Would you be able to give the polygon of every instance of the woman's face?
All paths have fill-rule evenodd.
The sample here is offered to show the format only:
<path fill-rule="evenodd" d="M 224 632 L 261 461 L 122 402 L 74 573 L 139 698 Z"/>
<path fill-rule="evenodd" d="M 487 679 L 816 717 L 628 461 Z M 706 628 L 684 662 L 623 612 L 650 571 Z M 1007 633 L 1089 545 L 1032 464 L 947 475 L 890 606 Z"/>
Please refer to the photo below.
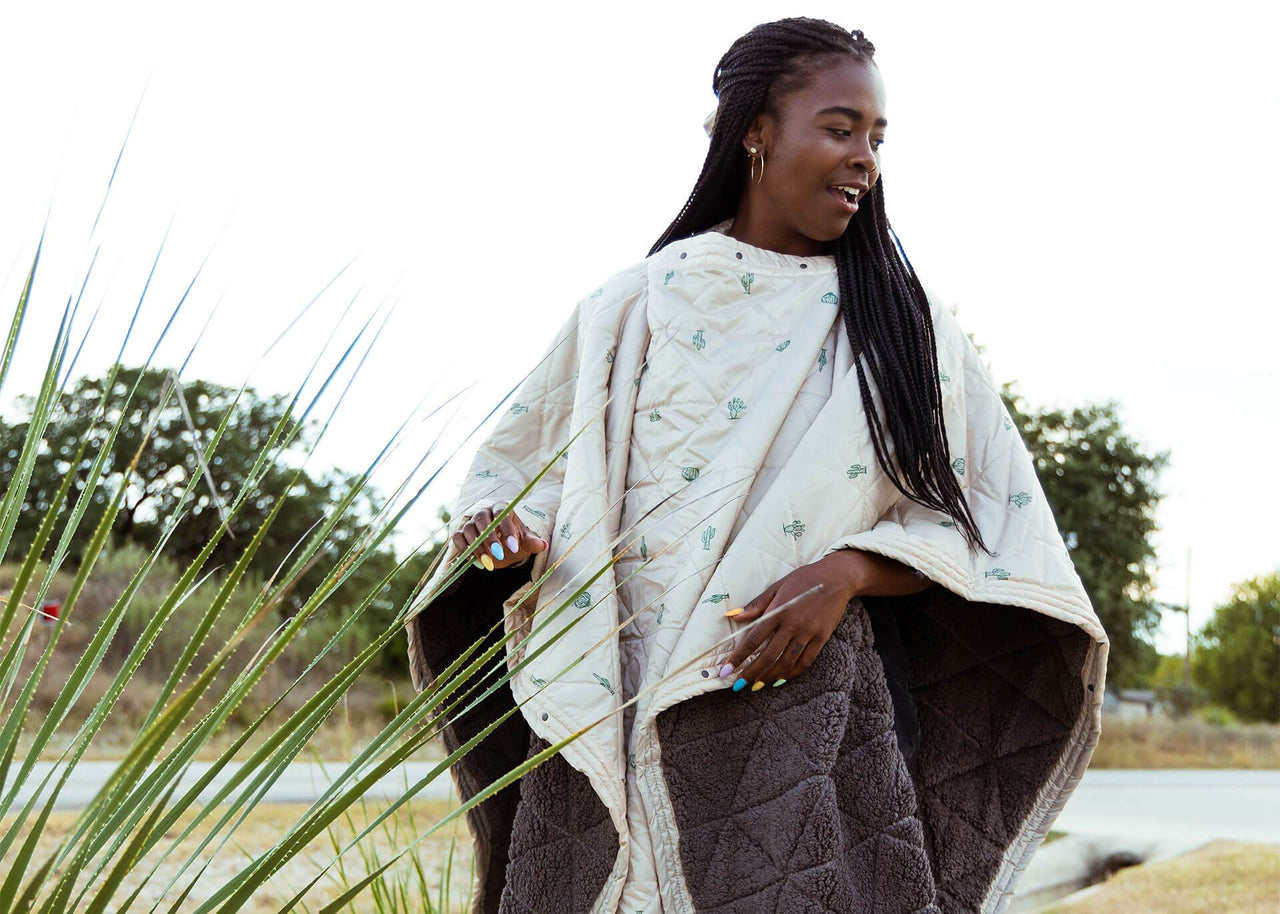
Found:
<path fill-rule="evenodd" d="M 744 139 L 744 149 L 753 146 L 764 152 L 764 173 L 759 185 L 754 180 L 761 175 L 758 162 L 753 177 L 749 177 L 740 211 L 745 208 L 743 231 L 776 249 L 808 256 L 818 251 L 818 244 L 841 237 L 866 193 L 879 178 L 879 147 L 886 133 L 885 92 L 878 68 L 847 58 L 818 70 L 810 85 L 780 98 L 781 123 L 765 113 L 755 118 Z M 858 190 L 857 203 L 848 203 L 845 194 L 833 188 L 841 184 Z"/>

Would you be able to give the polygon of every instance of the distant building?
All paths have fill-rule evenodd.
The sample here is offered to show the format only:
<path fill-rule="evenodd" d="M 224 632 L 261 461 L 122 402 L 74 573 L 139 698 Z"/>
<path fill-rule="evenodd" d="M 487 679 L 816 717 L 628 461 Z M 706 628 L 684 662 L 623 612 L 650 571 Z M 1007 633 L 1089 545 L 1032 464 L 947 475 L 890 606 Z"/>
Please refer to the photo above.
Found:
<path fill-rule="evenodd" d="M 1102 711 L 1124 719 L 1146 718 L 1155 715 L 1157 706 L 1154 690 L 1132 689 L 1122 689 L 1117 691 L 1109 690 L 1104 694 Z"/>

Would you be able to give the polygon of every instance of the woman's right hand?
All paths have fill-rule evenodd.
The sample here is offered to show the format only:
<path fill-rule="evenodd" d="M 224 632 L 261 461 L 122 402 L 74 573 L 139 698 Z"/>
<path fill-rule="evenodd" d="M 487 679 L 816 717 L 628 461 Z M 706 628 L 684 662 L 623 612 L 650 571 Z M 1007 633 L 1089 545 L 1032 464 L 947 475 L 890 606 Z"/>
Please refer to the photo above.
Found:
<path fill-rule="evenodd" d="M 487 571 L 522 564 L 533 554 L 543 552 L 549 547 L 549 543 L 528 530 L 513 510 L 508 514 L 472 554 L 473 560 L 479 562 Z M 453 535 L 452 541 L 459 551 L 464 550 L 480 537 L 481 532 L 492 523 L 494 516 L 502 511 L 505 505 L 493 505 L 464 518 L 465 522 L 459 531 Z"/>

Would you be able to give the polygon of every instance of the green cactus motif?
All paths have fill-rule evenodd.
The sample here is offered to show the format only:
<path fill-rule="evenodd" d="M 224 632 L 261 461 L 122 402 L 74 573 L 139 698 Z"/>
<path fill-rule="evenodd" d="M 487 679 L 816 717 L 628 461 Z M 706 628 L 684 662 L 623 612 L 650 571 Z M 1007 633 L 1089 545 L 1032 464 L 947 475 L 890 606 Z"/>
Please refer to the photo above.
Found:
<path fill-rule="evenodd" d="M 783 530 L 786 534 L 798 539 L 802 537 L 805 531 L 805 525 L 798 519 L 784 525 Z"/>
<path fill-rule="evenodd" d="M 529 406 L 518 403 L 516 403 L 511 406 L 510 411 L 512 415 L 516 415 L 527 414 L 529 410 Z"/>
<path fill-rule="evenodd" d="M 950 382 L 951 378 L 945 371 L 941 371 L 939 376 L 941 382 Z"/>
<path fill-rule="evenodd" d="M 1024 491 L 1020 491 L 1010 496 L 1008 500 L 1016 505 L 1021 509 L 1031 502 L 1032 499 L 1029 493 Z"/>
<path fill-rule="evenodd" d="M 686 466 L 681 469 L 681 475 L 683 479 L 689 482 L 695 481 L 699 477 L 700 471 L 698 467 Z"/>
<path fill-rule="evenodd" d="M 591 596 L 589 591 L 581 594 L 573 600 L 572 605 L 578 608 L 585 609 L 591 605 Z"/>
<path fill-rule="evenodd" d="M 615 359 L 615 347 L 609 347 L 606 351 L 604 358 L 607 363 L 612 364 Z"/>
<path fill-rule="evenodd" d="M 984 577 L 994 577 L 1000 580 L 1008 580 L 1010 576 L 1010 572 L 1000 567 L 994 567 L 984 573 Z"/>
<path fill-rule="evenodd" d="M 704 335 L 704 331 L 700 329 L 692 335 L 692 343 L 695 349 L 700 351 L 706 348 L 706 343 Z"/>
<path fill-rule="evenodd" d="M 531 676 L 531 680 L 536 687 L 542 688 L 546 686 L 546 680 L 536 676 Z"/>
<path fill-rule="evenodd" d="M 825 347 L 821 349 L 818 361 L 819 371 L 820 373 L 828 363 L 827 350 Z"/>
<path fill-rule="evenodd" d="M 610 694 L 616 694 L 614 687 L 610 683 L 608 679 L 598 674 L 593 672 L 592 675 L 599 684 L 609 691 Z"/>
<path fill-rule="evenodd" d="M 716 528 L 713 526 L 709 526 L 701 533 L 701 540 L 703 549 L 709 551 L 711 543 L 712 542 L 716 532 Z"/>
<path fill-rule="evenodd" d="M 662 416 L 658 408 L 654 407 L 650 412 L 648 417 L 650 422 L 656 422 L 661 420 Z"/>
<path fill-rule="evenodd" d="M 776 347 L 776 352 L 781 352 L 788 348 L 791 342 L 789 339 L 784 341 Z"/>
<path fill-rule="evenodd" d="M 741 283 L 745 291 L 745 294 L 750 294 L 752 285 L 755 279 L 754 274 L 752 273 L 745 273 L 741 275 Z"/>
<path fill-rule="evenodd" d="M 1012 428 L 1012 424 L 1006 416 L 1003 420 L 1003 426 L 1006 431 Z"/>
<path fill-rule="evenodd" d="M 862 475 L 866 475 L 868 471 L 866 466 L 861 464 L 852 464 L 846 472 L 849 479 L 855 479 Z"/>
<path fill-rule="evenodd" d="M 661 603 L 656 619 L 657 624 L 661 625 L 663 621 L 663 617 L 666 611 L 665 603 Z"/>
<path fill-rule="evenodd" d="M 648 561 L 649 555 L 646 539 L 643 535 L 640 540 L 640 545 L 639 549 L 641 557 L 643 561 Z"/>
<path fill-rule="evenodd" d="M 636 769 L 635 755 L 634 751 L 628 754 L 628 764 L 631 769 L 634 770 Z M 638 914 L 642 914 L 642 912 L 638 912 Z"/>
<path fill-rule="evenodd" d="M 746 406 L 745 402 L 738 397 L 734 397 L 727 403 L 727 408 L 730 420 L 735 420 L 739 418 L 741 413 L 745 410 Z"/>
<path fill-rule="evenodd" d="M 822 295 L 820 300 L 824 303 L 831 304 L 833 305 L 838 303 L 838 296 L 836 292 L 832 291 L 829 291 Z"/>
<path fill-rule="evenodd" d="M 951 467 L 960 475 L 964 475 L 965 469 L 965 458 L 961 457 L 957 457 L 952 462 Z"/>
<path fill-rule="evenodd" d="M 953 528 L 957 526 L 953 521 L 941 521 L 937 522 L 939 526 Z"/>
<path fill-rule="evenodd" d="M 478 478 L 497 478 L 498 475 L 490 470 L 485 469 L 473 474 Z"/>
<path fill-rule="evenodd" d="M 571 536 L 571 522 L 567 521 L 560 526 L 559 532 L 562 539 L 569 539 Z"/>
<path fill-rule="evenodd" d="M 664 286 L 668 285 L 670 281 L 675 275 L 675 270 L 668 270 L 665 275 L 663 284 Z"/>
<path fill-rule="evenodd" d="M 593 300 L 598 298 L 602 295 L 603 291 L 602 287 L 595 289 L 588 297 Z"/>
<path fill-rule="evenodd" d="M 708 603 L 717 604 L 727 601 L 729 598 L 729 593 L 719 593 L 710 595 L 700 603 L 704 604 Z"/>
<path fill-rule="evenodd" d="M 520 508 L 530 514 L 545 520 L 547 516 L 545 512 L 530 506 L 525 505 L 521 505 Z"/>

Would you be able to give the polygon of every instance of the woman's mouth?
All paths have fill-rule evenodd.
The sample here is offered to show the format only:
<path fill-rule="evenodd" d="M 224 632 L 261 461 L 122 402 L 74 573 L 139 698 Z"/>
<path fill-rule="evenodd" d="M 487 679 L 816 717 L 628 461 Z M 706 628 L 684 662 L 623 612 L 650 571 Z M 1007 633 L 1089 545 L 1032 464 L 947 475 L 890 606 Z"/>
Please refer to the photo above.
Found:
<path fill-rule="evenodd" d="M 827 189 L 829 194 L 838 202 L 843 211 L 849 214 L 856 213 L 858 209 L 857 192 L 855 189 L 844 190 L 839 186 L 832 186 Z"/>

